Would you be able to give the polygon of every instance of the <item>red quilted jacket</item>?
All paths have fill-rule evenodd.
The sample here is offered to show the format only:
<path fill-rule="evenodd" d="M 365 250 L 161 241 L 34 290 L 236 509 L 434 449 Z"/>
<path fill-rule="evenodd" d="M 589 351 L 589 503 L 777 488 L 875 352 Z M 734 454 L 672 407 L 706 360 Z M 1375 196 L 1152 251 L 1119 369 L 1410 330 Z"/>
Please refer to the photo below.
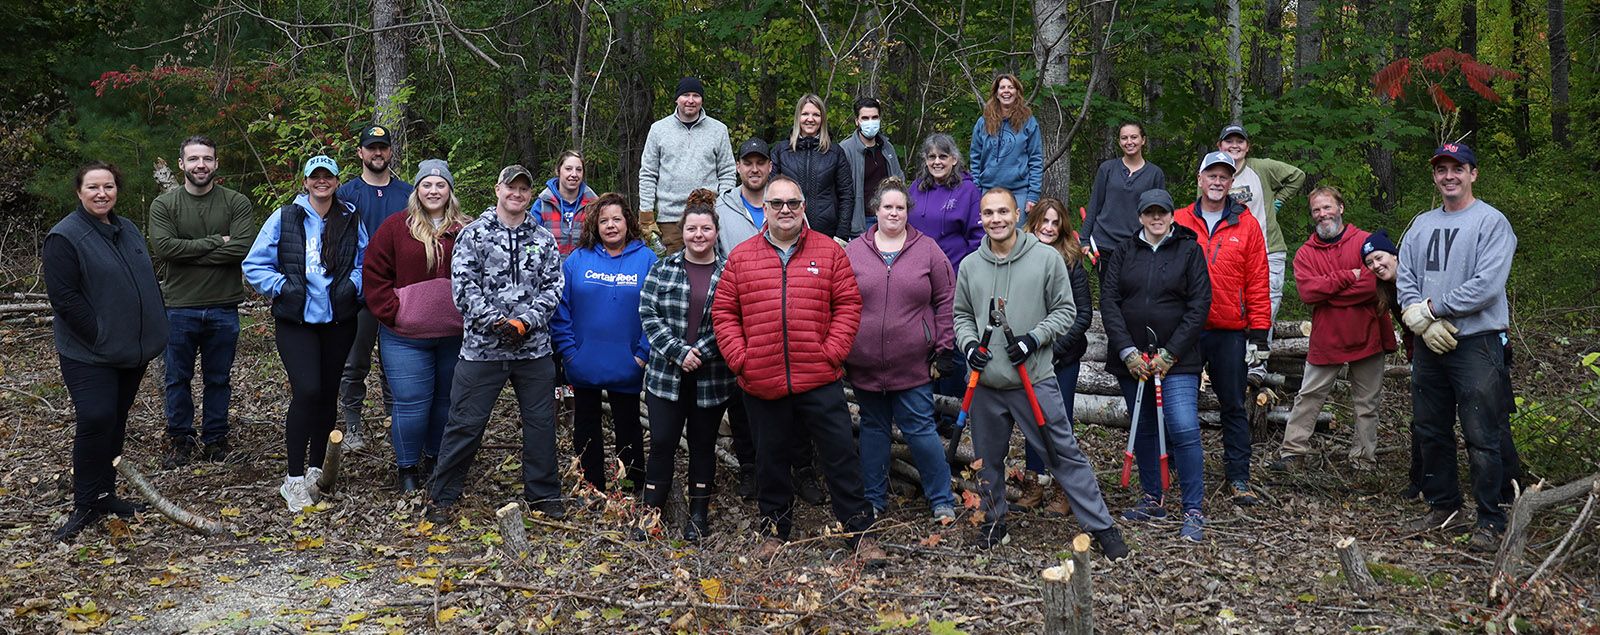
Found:
<path fill-rule="evenodd" d="M 1197 208 L 1197 201 L 1175 213 L 1177 223 L 1194 231 L 1203 250 L 1212 287 L 1212 301 L 1205 328 L 1216 330 L 1266 330 L 1271 328 L 1270 275 L 1266 259 L 1266 247 L 1260 226 L 1248 209 L 1229 198 L 1226 203 L 1225 213 L 1214 234 L 1207 231 L 1205 222 Z"/>
<path fill-rule="evenodd" d="M 842 365 L 851 350 L 861 319 L 862 302 L 852 267 L 843 249 L 827 236 L 805 228 L 787 267 L 762 233 L 738 245 L 729 256 L 713 301 L 712 317 L 719 350 L 747 394 L 770 400 L 805 392 L 841 379 Z"/>

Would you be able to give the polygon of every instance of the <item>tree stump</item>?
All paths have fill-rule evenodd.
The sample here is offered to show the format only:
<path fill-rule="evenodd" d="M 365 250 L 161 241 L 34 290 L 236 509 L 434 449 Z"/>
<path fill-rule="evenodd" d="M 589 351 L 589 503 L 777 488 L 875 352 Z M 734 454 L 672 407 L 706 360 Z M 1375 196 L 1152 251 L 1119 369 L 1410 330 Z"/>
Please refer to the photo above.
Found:
<path fill-rule="evenodd" d="M 183 509 L 165 497 L 129 462 L 118 456 L 111 461 L 114 469 L 147 500 L 152 508 L 181 526 L 206 535 L 222 534 L 226 530 L 221 524 Z"/>
<path fill-rule="evenodd" d="M 1091 563 L 1093 555 L 1090 550 L 1092 541 L 1088 534 L 1082 532 L 1073 538 L 1072 543 L 1074 574 L 1070 579 L 1074 591 L 1075 611 L 1082 625 L 1079 633 L 1093 633 L 1095 629 L 1093 614 L 1093 592 Z"/>
<path fill-rule="evenodd" d="M 1081 575 L 1086 576 L 1087 572 L 1077 572 L 1075 563 L 1069 559 L 1058 566 L 1047 568 L 1041 572 L 1042 611 L 1044 618 L 1043 632 L 1049 635 L 1075 635 L 1092 633 L 1092 624 L 1085 621 L 1084 615 L 1079 612 L 1080 600 L 1077 596 L 1077 590 L 1073 583 L 1073 577 Z"/>
<path fill-rule="evenodd" d="M 321 474 L 316 484 L 318 493 L 323 496 L 330 496 L 336 494 L 342 461 L 342 444 L 344 433 L 338 430 L 333 430 L 329 435 L 327 442 L 325 456 Z"/>
<path fill-rule="evenodd" d="M 1344 573 L 1347 586 L 1357 595 L 1361 597 L 1369 597 L 1377 591 L 1377 582 L 1368 570 L 1365 558 L 1355 538 L 1351 537 L 1344 537 L 1334 543 L 1341 567 Z"/>
<path fill-rule="evenodd" d="M 528 538 L 521 508 L 518 503 L 512 502 L 503 506 L 496 511 L 496 516 L 505 551 L 512 560 L 522 560 L 531 550 L 531 545 Z"/>

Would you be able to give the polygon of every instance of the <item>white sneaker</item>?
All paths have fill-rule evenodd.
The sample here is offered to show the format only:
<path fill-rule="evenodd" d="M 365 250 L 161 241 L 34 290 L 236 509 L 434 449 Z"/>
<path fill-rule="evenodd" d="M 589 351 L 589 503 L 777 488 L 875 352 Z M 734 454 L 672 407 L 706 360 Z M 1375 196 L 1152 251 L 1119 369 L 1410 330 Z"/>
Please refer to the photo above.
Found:
<path fill-rule="evenodd" d="M 359 430 L 347 430 L 342 442 L 343 450 L 350 452 L 355 452 L 363 450 L 366 444 L 363 436 Z"/>
<path fill-rule="evenodd" d="M 285 500 L 289 511 L 298 513 L 304 508 L 314 504 L 307 487 L 307 476 L 298 477 L 286 476 L 283 484 L 280 488 L 280 493 Z"/>
<path fill-rule="evenodd" d="M 306 467 L 305 488 L 310 499 L 313 503 L 321 501 L 320 481 L 323 471 L 321 468 L 313 467 Z"/>

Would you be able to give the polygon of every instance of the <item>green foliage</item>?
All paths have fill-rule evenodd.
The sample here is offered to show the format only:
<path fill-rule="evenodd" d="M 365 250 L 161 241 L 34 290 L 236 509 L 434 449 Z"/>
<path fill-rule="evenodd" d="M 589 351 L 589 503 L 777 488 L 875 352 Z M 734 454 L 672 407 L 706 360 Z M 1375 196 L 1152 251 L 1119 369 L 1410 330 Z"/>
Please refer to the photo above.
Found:
<path fill-rule="evenodd" d="M 312 83 L 300 87 L 293 101 L 293 105 L 283 117 L 269 112 L 264 119 L 256 120 L 249 125 L 249 132 L 263 138 L 263 145 L 272 161 L 264 165 L 269 178 L 257 184 L 252 191 L 255 200 L 271 207 L 286 203 L 301 189 L 300 166 L 313 155 L 326 154 L 340 163 L 341 175 L 347 179 L 360 169 L 355 152 L 358 138 L 351 134 L 349 121 L 369 121 L 371 108 L 357 106 L 349 96 L 324 85 Z M 354 115 L 351 119 L 345 113 Z"/>
<path fill-rule="evenodd" d="M 1577 364 L 1581 369 L 1582 383 L 1571 387 L 1570 391 L 1559 391 L 1551 395 L 1548 401 L 1540 402 L 1524 395 L 1516 396 L 1517 411 L 1512 417 L 1512 433 L 1522 461 L 1529 472 L 1556 483 L 1564 483 L 1594 472 L 1600 464 L 1600 420 L 1595 419 L 1595 413 L 1600 412 L 1600 352 L 1589 352 L 1578 356 Z"/>

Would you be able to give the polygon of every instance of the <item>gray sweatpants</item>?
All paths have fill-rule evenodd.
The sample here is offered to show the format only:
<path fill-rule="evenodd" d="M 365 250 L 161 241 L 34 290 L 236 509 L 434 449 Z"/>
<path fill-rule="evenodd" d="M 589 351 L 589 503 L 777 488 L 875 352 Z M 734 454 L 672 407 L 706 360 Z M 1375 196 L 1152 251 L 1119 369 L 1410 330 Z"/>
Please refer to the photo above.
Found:
<path fill-rule="evenodd" d="M 1008 507 L 1005 492 L 1004 460 L 1008 451 L 1014 423 L 1020 426 L 1026 441 L 1045 462 L 1055 481 L 1066 496 L 1081 527 L 1090 532 L 1112 527 L 1114 521 L 1105 503 L 1092 467 L 1076 442 L 1063 403 L 1058 383 L 1052 378 L 1033 385 L 1047 424 L 1043 431 L 1048 433 L 1053 454 L 1046 452 L 1042 437 L 1024 389 L 999 390 L 979 385 L 974 392 L 969 414 L 974 451 L 983 464 L 977 475 L 986 521 L 996 522 L 1004 520 Z"/>
<path fill-rule="evenodd" d="M 521 461 L 525 500 L 533 502 L 560 497 L 560 485 L 556 461 L 555 414 L 554 394 L 555 366 L 551 356 L 528 360 L 502 361 L 458 361 L 453 378 L 451 405 L 431 486 L 430 497 L 435 505 L 446 506 L 454 504 L 460 497 L 495 403 L 507 382 L 511 382 L 519 407 L 522 433 Z"/>

